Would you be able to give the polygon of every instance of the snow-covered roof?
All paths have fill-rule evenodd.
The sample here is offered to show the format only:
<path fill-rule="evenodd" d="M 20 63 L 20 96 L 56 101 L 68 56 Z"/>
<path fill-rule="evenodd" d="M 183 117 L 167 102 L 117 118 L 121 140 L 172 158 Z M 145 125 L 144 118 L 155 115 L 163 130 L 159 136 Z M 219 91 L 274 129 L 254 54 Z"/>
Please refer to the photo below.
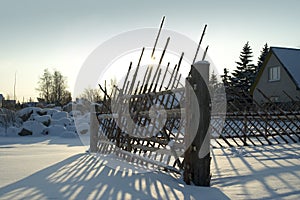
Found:
<path fill-rule="evenodd" d="M 285 48 L 277 47 L 271 47 L 271 50 L 273 53 L 277 58 L 282 65 L 287 71 L 291 78 L 299 89 L 300 87 L 300 49 Z"/>

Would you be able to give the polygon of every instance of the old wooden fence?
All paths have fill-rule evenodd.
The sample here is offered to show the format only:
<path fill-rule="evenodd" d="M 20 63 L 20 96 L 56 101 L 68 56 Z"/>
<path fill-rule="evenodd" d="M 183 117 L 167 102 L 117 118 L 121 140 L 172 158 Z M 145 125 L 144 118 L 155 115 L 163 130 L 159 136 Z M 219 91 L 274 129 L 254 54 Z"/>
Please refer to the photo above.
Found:
<path fill-rule="evenodd" d="M 187 184 L 191 180 L 198 185 L 209 185 L 210 176 L 209 171 L 210 156 L 209 151 L 204 153 L 203 157 L 199 157 L 200 149 L 207 139 L 206 134 L 210 135 L 208 139 L 213 147 L 225 147 L 253 145 L 268 145 L 295 142 L 299 142 L 300 136 L 300 110 L 299 101 L 291 99 L 290 103 L 279 104 L 271 101 L 263 92 L 259 91 L 268 103 L 262 104 L 255 101 L 250 94 L 245 92 L 226 88 L 227 99 L 219 96 L 220 84 L 215 87 L 210 85 L 206 78 L 206 87 L 203 80 L 199 82 L 200 77 L 196 77 L 192 69 L 188 77 L 182 77 L 180 70 L 183 57 L 183 53 L 175 66 L 170 66 L 170 62 L 166 67 L 160 66 L 169 42 L 169 37 L 157 66 L 150 65 L 140 66 L 145 48 L 142 49 L 137 67 L 133 70 L 132 63 L 130 63 L 127 74 L 121 86 L 115 85 L 110 95 L 104 86 L 99 85 L 104 95 L 104 99 L 91 108 L 91 127 L 90 146 L 91 152 L 106 154 L 113 153 L 126 160 L 145 167 L 165 170 L 180 173 L 184 169 Z M 190 103 L 191 91 L 196 93 L 200 110 L 200 118 L 194 119 L 195 111 Z M 211 112 L 211 102 L 215 102 L 214 107 L 227 105 L 227 109 L 223 112 Z M 196 134 L 191 136 L 191 124 L 199 124 L 199 128 L 195 130 Z M 193 89 L 185 87 L 183 83 L 191 83 Z M 203 175 L 197 172 L 205 168 Z M 210 88 L 210 95 L 206 91 Z"/>
<path fill-rule="evenodd" d="M 228 101 L 227 108 L 228 112 L 225 114 L 219 113 L 218 115 L 213 116 L 211 121 L 213 144 L 215 146 L 225 146 L 270 145 L 274 144 L 298 142 L 300 141 L 300 112 L 299 101 L 291 99 L 291 101 L 284 103 L 272 102 L 263 92 L 259 90 L 260 95 L 265 98 L 267 103 L 259 103 L 255 101 L 250 94 L 235 90 L 227 91 L 227 96 L 234 97 L 232 101 Z M 220 116 L 225 115 L 225 123 L 220 123 Z"/>

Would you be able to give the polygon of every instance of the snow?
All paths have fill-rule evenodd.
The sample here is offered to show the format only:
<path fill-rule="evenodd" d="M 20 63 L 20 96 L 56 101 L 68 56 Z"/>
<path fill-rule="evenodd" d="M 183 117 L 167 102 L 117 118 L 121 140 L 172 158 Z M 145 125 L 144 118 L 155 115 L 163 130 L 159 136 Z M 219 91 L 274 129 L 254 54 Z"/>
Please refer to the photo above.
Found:
<path fill-rule="evenodd" d="M 14 127 L 15 126 L 12 126 L 8 127 L 8 128 L 6 132 L 3 136 L 19 136 L 18 133 L 20 132 L 20 128 Z"/>
<path fill-rule="evenodd" d="M 280 199 L 284 198 L 291 199 L 300 199 L 300 188 L 298 187 L 300 183 L 300 144 L 290 144 L 267 146 L 220 149 L 213 149 L 213 173 L 212 186 L 220 188 L 232 199 Z"/>
<path fill-rule="evenodd" d="M 51 116 L 49 115 L 45 115 L 41 116 L 36 114 L 32 114 L 29 119 L 29 120 L 36 121 L 42 123 L 46 123 L 50 122 L 51 118 Z"/>
<path fill-rule="evenodd" d="M 24 108 L 16 113 L 17 117 L 24 116 L 25 121 L 21 123 L 10 123 L 0 127 L 0 199 L 300 199 L 300 144 L 295 143 L 269 146 L 260 146 L 229 148 L 211 148 L 211 170 L 212 174 L 211 187 L 205 187 L 189 186 L 184 183 L 181 175 L 150 169 L 143 166 L 126 162 L 121 157 L 114 154 L 104 155 L 91 155 L 86 152 L 90 140 L 89 131 L 90 113 L 76 110 L 67 112 L 56 109 Z M 26 129 L 32 132 L 32 136 L 18 136 L 21 129 Z M 178 145 L 175 140 L 170 140 L 166 153 Z M 77 107 L 84 107 L 78 103 Z M 72 118 L 76 114 L 76 119 Z"/>
<path fill-rule="evenodd" d="M 45 128 L 42 133 L 48 135 L 58 136 L 62 134 L 64 132 L 68 130 L 64 127 L 65 126 L 59 125 L 55 124 L 57 125 L 50 125 L 50 126 Z"/>
<path fill-rule="evenodd" d="M 153 171 L 142 173 L 135 173 L 141 170 L 136 166 L 131 165 L 112 154 L 105 156 L 96 157 L 85 152 L 86 148 L 81 143 L 79 138 L 64 138 L 47 135 L 43 137 L 0 137 L 0 172 L 1 176 L 0 183 L 0 199 L 300 199 L 300 143 L 269 146 L 234 148 L 223 148 L 212 149 L 212 176 L 211 187 L 186 186 L 181 176 L 158 171 Z"/>
<path fill-rule="evenodd" d="M 59 119 L 58 120 L 54 119 L 51 120 L 51 125 L 57 125 L 68 126 L 72 126 L 74 124 L 72 120 L 69 118 L 63 117 Z"/>
<path fill-rule="evenodd" d="M 78 139 L 69 139 L 57 138 L 52 136 L 43 141 L 41 137 L 37 138 L 24 137 L 20 138 L 13 138 L 13 141 L 6 138 L 0 138 L 1 146 L 0 150 L 2 157 L 0 161 L 1 182 L 0 183 L 0 199 L 229 199 L 217 188 L 205 188 L 185 185 L 178 177 L 173 176 L 160 172 L 151 172 L 140 174 L 136 174 L 133 167 L 125 173 L 122 169 L 131 166 L 111 156 L 98 158 L 84 153 L 84 149 L 79 143 Z M 107 166 L 108 164 L 115 165 L 115 169 Z"/>
<path fill-rule="evenodd" d="M 1 109 L 2 114 L 0 120 L 0 136 L 6 136 L 10 137 L 19 136 L 19 133 L 25 130 L 28 131 L 30 136 L 41 136 L 50 134 L 54 136 L 71 137 L 77 137 L 78 133 L 74 122 L 74 118 L 67 112 L 63 111 L 60 107 L 48 108 L 27 107 L 18 111 L 15 114 L 13 111 Z M 89 130 L 88 119 L 84 118 L 84 117 L 89 115 L 84 115 L 83 118 L 84 120 L 83 126 L 85 127 L 85 133 Z M 72 112 L 78 113 L 78 111 L 69 111 Z"/>
<path fill-rule="evenodd" d="M 77 135 L 76 131 L 70 130 L 66 130 L 61 133 L 61 137 L 68 138 L 72 138 L 77 136 Z"/>
<path fill-rule="evenodd" d="M 28 130 L 31 131 L 33 136 L 42 136 L 41 134 L 46 127 L 46 126 L 41 123 L 37 121 L 28 121 L 24 122 L 21 128 L 21 129 L 23 128 Z"/>
<path fill-rule="evenodd" d="M 297 87 L 300 88 L 300 49 L 281 48 L 277 47 L 272 47 L 271 49 L 275 54 L 280 61 L 282 63 L 289 73 L 293 78 L 296 83 Z"/>
<path fill-rule="evenodd" d="M 59 112 L 57 112 L 52 115 L 52 118 L 55 120 L 60 120 L 62 118 L 67 118 L 68 117 L 68 113 L 63 111 Z"/>
<path fill-rule="evenodd" d="M 55 113 L 60 112 L 58 110 L 54 109 L 46 109 L 47 113 L 47 115 L 53 116 Z"/>
<path fill-rule="evenodd" d="M 20 109 L 17 113 L 18 116 L 20 116 L 26 115 L 32 112 L 35 114 L 39 111 L 42 111 L 42 109 L 37 107 L 29 107 L 25 108 L 21 110 Z"/>
<path fill-rule="evenodd" d="M 6 129 L 4 127 L 0 127 L 0 136 L 5 136 L 6 134 Z"/>

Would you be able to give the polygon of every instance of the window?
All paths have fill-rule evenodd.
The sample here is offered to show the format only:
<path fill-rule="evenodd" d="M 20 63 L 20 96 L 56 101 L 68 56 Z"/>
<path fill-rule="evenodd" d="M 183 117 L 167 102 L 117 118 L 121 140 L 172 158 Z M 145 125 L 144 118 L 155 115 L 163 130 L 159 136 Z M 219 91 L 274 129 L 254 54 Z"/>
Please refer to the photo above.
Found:
<path fill-rule="evenodd" d="M 269 81 L 279 81 L 280 79 L 280 66 L 276 66 L 274 67 L 270 67 L 269 70 Z"/>

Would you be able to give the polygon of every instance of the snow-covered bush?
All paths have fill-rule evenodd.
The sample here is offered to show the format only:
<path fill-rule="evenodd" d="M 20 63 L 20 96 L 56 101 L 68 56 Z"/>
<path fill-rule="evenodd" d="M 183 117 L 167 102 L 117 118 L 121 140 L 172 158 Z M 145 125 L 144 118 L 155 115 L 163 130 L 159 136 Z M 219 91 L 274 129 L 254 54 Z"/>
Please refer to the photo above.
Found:
<path fill-rule="evenodd" d="M 17 116 L 15 112 L 11 110 L 3 108 L 1 108 L 0 111 L 0 127 L 2 127 L 6 129 L 11 126 L 18 126 L 16 127 L 20 126 L 21 122 L 21 121 Z"/>

